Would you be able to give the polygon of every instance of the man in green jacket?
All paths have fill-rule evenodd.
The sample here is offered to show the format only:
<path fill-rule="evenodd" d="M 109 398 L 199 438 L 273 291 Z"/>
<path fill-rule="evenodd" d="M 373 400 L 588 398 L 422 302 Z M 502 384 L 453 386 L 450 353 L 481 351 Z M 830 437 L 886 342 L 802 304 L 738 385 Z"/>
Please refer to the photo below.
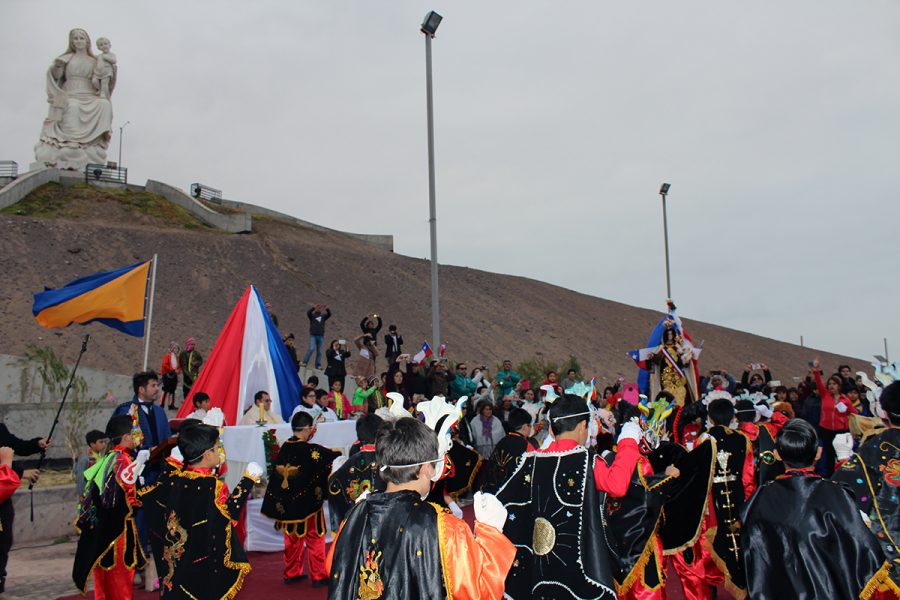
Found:
<path fill-rule="evenodd" d="M 452 401 L 458 399 L 464 396 L 471 397 L 474 395 L 477 389 L 477 385 L 468 374 L 468 370 L 465 363 L 457 363 L 455 377 L 449 383 L 449 390 Z"/>
<path fill-rule="evenodd" d="M 513 392 L 520 381 L 521 377 L 518 373 L 512 370 L 512 364 L 510 360 L 504 360 L 502 364 L 502 370 L 498 372 L 495 381 L 499 386 L 499 398 L 503 398 Z"/>

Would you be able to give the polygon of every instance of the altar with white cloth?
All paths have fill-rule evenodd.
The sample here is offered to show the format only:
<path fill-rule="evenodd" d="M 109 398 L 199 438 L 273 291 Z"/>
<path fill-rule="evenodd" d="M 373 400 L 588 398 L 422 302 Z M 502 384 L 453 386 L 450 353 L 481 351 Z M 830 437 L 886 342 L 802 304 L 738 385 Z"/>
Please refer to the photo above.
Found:
<path fill-rule="evenodd" d="M 224 428 L 223 442 L 227 459 L 228 471 L 225 478 L 229 489 L 233 489 L 242 476 L 248 463 L 255 462 L 265 468 L 266 464 L 263 433 L 274 429 L 279 446 L 292 436 L 290 423 L 274 425 L 229 426 Z M 274 522 L 258 513 L 262 502 L 250 500 L 247 505 L 246 518 L 247 537 L 245 550 L 254 551 L 283 551 L 283 538 L 281 533 L 274 530 Z M 311 442 L 325 447 L 342 451 L 345 455 L 334 463 L 334 468 L 338 468 L 348 454 L 350 448 L 356 440 L 356 422 L 351 420 L 317 424 L 316 433 Z M 326 501 L 326 526 L 329 522 Z"/>

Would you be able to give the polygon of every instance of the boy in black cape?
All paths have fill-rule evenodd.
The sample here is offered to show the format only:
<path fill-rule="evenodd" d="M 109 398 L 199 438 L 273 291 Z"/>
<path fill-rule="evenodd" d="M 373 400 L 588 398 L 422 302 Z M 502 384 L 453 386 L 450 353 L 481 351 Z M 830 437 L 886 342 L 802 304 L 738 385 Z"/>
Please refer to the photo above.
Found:
<path fill-rule="evenodd" d="M 383 424 L 383 419 L 375 414 L 367 414 L 356 421 L 356 431 L 358 439 L 361 444 L 358 452 L 352 454 L 344 464 L 329 476 L 329 510 L 336 520 L 331 523 L 340 523 L 359 497 L 366 492 L 384 492 L 385 484 L 378 473 L 378 465 L 376 460 L 375 441 L 378 429 Z"/>
<path fill-rule="evenodd" d="M 465 522 L 452 516 L 447 510 L 424 500 L 434 480 L 440 476 L 445 464 L 444 452 L 439 451 L 438 436 L 426 425 L 413 418 L 404 417 L 388 423 L 380 429 L 376 443 L 377 460 L 387 485 L 386 492 L 370 494 L 350 510 L 331 547 L 328 562 L 330 575 L 329 596 L 330 600 L 411 600 L 497 598 L 502 596 L 505 577 L 514 559 L 515 549 L 500 531 L 506 518 L 506 512 L 495 497 L 477 492 L 474 499 L 475 535 Z"/>
<path fill-rule="evenodd" d="M 812 471 L 821 453 L 815 429 L 805 421 L 793 418 L 778 434 L 776 451 L 786 468 L 785 474 L 761 487 L 743 509 L 741 544 L 749 595 L 755 600 L 774 600 L 783 598 L 845 600 L 878 597 L 897 597 L 892 594 L 880 596 L 889 582 L 890 567 L 875 536 L 867 527 L 851 495 L 837 483 L 823 479 Z"/>
<path fill-rule="evenodd" d="M 498 442 L 490 456 L 483 471 L 482 490 L 487 491 L 497 490 L 513 473 L 521 456 L 527 452 L 534 451 L 540 446 L 532 436 L 532 418 L 528 412 L 520 408 L 514 408 L 509 413 L 506 424 L 509 432 L 505 437 Z"/>
<path fill-rule="evenodd" d="M 889 587 L 900 597 L 900 548 L 900 502 L 897 495 L 900 490 L 900 382 L 893 382 L 885 388 L 878 399 L 888 428 L 869 437 L 854 455 L 835 472 L 832 478 L 853 491 L 859 509 L 870 518 L 872 530 L 881 542 L 886 556 L 894 560 Z"/>
<path fill-rule="evenodd" d="M 268 485 L 261 509 L 262 514 L 276 521 L 275 528 L 283 532 L 285 540 L 284 560 L 285 564 L 283 576 L 285 583 L 293 583 L 305 579 L 304 568 L 307 551 L 309 555 L 310 572 L 313 587 L 328 585 L 328 574 L 325 568 L 325 550 L 324 537 L 326 532 L 323 507 L 332 463 L 341 453 L 309 442 L 315 433 L 315 427 L 311 416 L 305 412 L 297 412 L 291 419 L 293 436 L 282 444 L 275 462 L 275 469 Z"/>
<path fill-rule="evenodd" d="M 715 443 L 710 438 L 698 444 L 689 452 L 677 444 L 659 441 L 664 435 L 667 413 L 654 411 L 647 418 L 644 439 L 640 445 L 641 454 L 625 495 L 620 498 L 608 496 L 606 502 L 607 539 L 618 566 L 615 576 L 616 592 L 619 600 L 664 600 L 667 561 L 664 555 L 679 551 L 694 544 L 699 537 L 712 480 Z M 629 404 L 622 412 L 626 422 L 639 414 L 638 409 Z M 675 398 L 665 390 L 656 397 L 671 403 Z M 603 455 L 608 464 L 612 464 L 613 452 Z"/>
<path fill-rule="evenodd" d="M 741 509 L 756 489 L 754 459 L 751 441 L 744 433 L 732 428 L 735 418 L 735 405 L 729 393 L 720 391 L 709 393 L 704 401 L 709 401 L 707 409 L 710 429 L 697 439 L 701 442 L 710 437 L 715 443 L 715 456 L 713 481 L 709 495 L 710 507 L 702 526 L 704 530 L 701 541 L 673 556 L 674 566 L 680 577 L 686 597 L 700 599 L 712 597 L 710 589 L 723 582 L 727 590 L 738 600 L 746 598 L 746 584 L 740 552 L 740 535 L 739 518 Z"/>
<path fill-rule="evenodd" d="M 203 423 L 180 428 L 178 439 L 178 449 L 184 464 L 172 458 L 168 459 L 161 478 L 154 486 L 141 492 L 142 502 L 154 510 L 148 510 L 149 529 L 162 535 L 162 550 L 159 564 L 161 598 L 194 598 L 229 599 L 236 596 L 251 568 L 234 527 L 253 486 L 261 477 L 263 469 L 255 463 L 250 463 L 238 485 L 231 492 L 217 474 L 221 461 L 217 446 L 220 431 L 215 427 Z"/>
<path fill-rule="evenodd" d="M 135 483 L 149 457 L 149 450 L 142 450 L 133 462 L 130 454 L 140 443 L 140 430 L 132 416 L 122 415 L 110 418 L 105 430 L 112 447 L 107 455 L 85 471 L 86 489 L 75 525 L 80 535 L 73 566 L 72 577 L 77 586 L 84 594 L 91 572 L 94 576 L 94 594 L 97 599 L 129 599 L 133 597 L 134 570 L 142 568 L 147 561 L 139 543 L 134 510 L 140 505 L 135 493 Z"/>
<path fill-rule="evenodd" d="M 617 498 L 625 495 L 640 455 L 638 443 L 642 436 L 640 426 L 633 422 L 624 423 L 618 439 L 618 453 L 612 465 L 608 465 L 597 455 L 585 447 L 592 429 L 592 414 L 587 402 L 579 396 L 568 394 L 553 401 L 549 413 L 550 426 L 555 439 L 546 449 L 525 454 L 512 475 L 498 490 L 497 496 L 510 513 L 503 532 L 517 547 L 516 561 L 506 580 L 505 597 L 515 600 L 539 597 L 615 598 L 614 577 L 617 567 L 606 541 L 607 533 L 602 513 L 606 493 Z"/>

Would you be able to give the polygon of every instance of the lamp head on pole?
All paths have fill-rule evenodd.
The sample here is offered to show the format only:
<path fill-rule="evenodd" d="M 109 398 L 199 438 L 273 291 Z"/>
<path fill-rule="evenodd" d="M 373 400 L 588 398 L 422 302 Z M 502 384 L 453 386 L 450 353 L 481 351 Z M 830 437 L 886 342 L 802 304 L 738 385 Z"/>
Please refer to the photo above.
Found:
<path fill-rule="evenodd" d="M 659 194 L 664 196 L 667 195 L 670 188 L 670 184 L 668 183 L 663 183 L 660 189 Z"/>
<path fill-rule="evenodd" d="M 443 17 L 435 11 L 431 11 L 426 15 L 421 27 L 421 32 L 431 37 L 434 37 L 437 29 L 441 22 Z"/>

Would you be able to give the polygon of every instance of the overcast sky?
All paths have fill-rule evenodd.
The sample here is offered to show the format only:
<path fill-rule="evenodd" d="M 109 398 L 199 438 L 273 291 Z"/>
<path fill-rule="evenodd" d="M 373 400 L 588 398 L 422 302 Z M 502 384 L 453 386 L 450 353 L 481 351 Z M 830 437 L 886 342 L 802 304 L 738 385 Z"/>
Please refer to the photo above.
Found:
<path fill-rule="evenodd" d="M 119 126 L 127 120 L 122 158 L 132 184 L 155 178 L 186 188 L 195 180 L 222 189 L 227 197 L 268 207 L 342 230 L 394 234 L 396 252 L 421 258 L 429 255 L 424 43 L 417 26 L 430 8 L 445 16 L 433 45 L 434 62 L 439 261 L 533 278 L 620 302 L 661 310 L 666 293 L 659 183 L 672 183 L 668 202 L 673 295 L 683 315 L 788 341 L 867 358 L 882 351 L 885 336 L 900 357 L 900 281 L 895 268 L 900 251 L 900 2 L 828 0 L 577 2 L 456 0 L 432 2 L 87 2 L 6 0 L 0 22 L 0 159 L 13 159 L 27 169 L 46 109 L 45 69 L 66 47 L 68 30 L 77 26 L 110 39 L 120 67 L 113 99 L 115 136 L 109 159 L 116 160 Z"/>

